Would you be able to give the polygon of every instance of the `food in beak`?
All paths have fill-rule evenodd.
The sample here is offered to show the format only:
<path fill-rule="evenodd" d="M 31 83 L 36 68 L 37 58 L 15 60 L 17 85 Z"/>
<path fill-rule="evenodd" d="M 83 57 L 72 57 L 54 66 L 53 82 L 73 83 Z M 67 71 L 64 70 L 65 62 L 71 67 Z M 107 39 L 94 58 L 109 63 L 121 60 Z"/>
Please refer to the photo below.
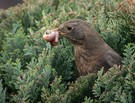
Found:
<path fill-rule="evenodd" d="M 49 42 L 50 42 L 50 44 L 54 46 L 58 44 L 57 43 L 59 38 L 59 32 L 54 30 L 47 30 L 43 36 L 43 40 L 44 39 Z"/>

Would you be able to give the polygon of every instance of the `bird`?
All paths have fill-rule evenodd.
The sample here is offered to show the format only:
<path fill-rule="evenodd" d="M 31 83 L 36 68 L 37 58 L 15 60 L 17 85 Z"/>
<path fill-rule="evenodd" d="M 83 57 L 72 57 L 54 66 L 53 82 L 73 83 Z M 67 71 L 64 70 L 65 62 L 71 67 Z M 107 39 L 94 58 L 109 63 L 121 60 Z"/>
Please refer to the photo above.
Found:
<path fill-rule="evenodd" d="M 97 31 L 93 28 L 92 28 L 91 24 L 86 21 L 79 19 L 73 19 L 68 21 L 67 21 L 59 26 L 58 28 L 51 30 L 47 31 L 42 37 L 53 45 L 56 45 L 58 41 L 59 36 L 62 36 L 66 38 L 72 43 L 74 47 L 74 51 L 75 61 L 77 68 L 77 70 L 80 76 L 84 76 L 90 73 L 98 73 L 98 71 L 102 68 L 104 68 L 104 72 L 106 72 L 112 67 L 115 65 L 121 66 L 122 57 L 106 43 Z"/>

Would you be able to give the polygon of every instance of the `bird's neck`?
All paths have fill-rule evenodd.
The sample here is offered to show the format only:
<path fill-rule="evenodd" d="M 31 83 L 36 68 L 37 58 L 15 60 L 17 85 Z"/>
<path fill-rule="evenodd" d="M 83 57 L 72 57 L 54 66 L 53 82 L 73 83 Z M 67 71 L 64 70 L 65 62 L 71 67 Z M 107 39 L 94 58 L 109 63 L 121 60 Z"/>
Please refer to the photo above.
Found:
<path fill-rule="evenodd" d="M 85 44 L 83 48 L 85 48 L 91 51 L 95 50 L 93 51 L 98 50 L 100 49 L 101 51 L 103 46 L 106 47 L 107 47 L 107 45 L 102 38 L 97 36 L 92 36 L 94 37 L 87 38 L 86 42 L 87 41 L 86 43 L 85 41 Z"/>
<path fill-rule="evenodd" d="M 89 53 L 89 55 L 93 55 L 93 56 L 98 54 L 96 53 L 102 53 L 107 52 L 105 51 L 109 49 L 109 47 L 105 42 L 99 35 L 99 37 L 95 37 L 95 35 L 92 39 L 90 38 L 86 38 L 90 40 L 86 40 L 85 44 L 83 45 L 76 45 L 75 48 L 76 51 L 80 51 L 78 52 L 85 54 L 86 52 L 88 56 Z"/>
<path fill-rule="evenodd" d="M 86 36 L 84 44 L 84 48 L 91 50 L 100 49 L 100 47 L 103 47 L 101 46 L 106 45 L 105 41 L 103 40 L 99 33 L 92 28 L 88 28 L 88 30 L 87 28 L 85 33 L 87 34 L 85 34 Z"/>

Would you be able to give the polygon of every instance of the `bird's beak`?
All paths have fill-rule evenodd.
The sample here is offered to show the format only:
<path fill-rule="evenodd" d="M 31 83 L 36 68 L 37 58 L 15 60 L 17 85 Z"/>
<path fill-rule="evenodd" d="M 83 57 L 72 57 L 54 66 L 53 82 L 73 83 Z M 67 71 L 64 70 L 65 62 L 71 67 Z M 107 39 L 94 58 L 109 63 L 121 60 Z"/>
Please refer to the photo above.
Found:
<path fill-rule="evenodd" d="M 50 31 L 54 32 L 58 32 L 60 37 L 60 35 L 63 36 L 67 33 L 65 33 L 60 31 L 59 28 L 56 28 Z"/>
<path fill-rule="evenodd" d="M 59 33 L 59 35 L 63 36 L 67 33 L 61 32 L 59 28 L 54 29 L 52 30 Z"/>

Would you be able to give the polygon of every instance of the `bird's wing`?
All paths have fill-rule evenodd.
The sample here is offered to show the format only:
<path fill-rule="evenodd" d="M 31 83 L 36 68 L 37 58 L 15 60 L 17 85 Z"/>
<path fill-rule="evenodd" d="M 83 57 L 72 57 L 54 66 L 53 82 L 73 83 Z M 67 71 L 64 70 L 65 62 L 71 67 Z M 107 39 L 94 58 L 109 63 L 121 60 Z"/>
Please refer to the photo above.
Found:
<path fill-rule="evenodd" d="M 122 58 L 115 52 L 113 51 L 109 51 L 108 53 L 107 51 L 105 58 L 105 62 L 109 65 L 107 66 L 111 67 L 115 65 L 120 65 L 121 63 Z"/>

